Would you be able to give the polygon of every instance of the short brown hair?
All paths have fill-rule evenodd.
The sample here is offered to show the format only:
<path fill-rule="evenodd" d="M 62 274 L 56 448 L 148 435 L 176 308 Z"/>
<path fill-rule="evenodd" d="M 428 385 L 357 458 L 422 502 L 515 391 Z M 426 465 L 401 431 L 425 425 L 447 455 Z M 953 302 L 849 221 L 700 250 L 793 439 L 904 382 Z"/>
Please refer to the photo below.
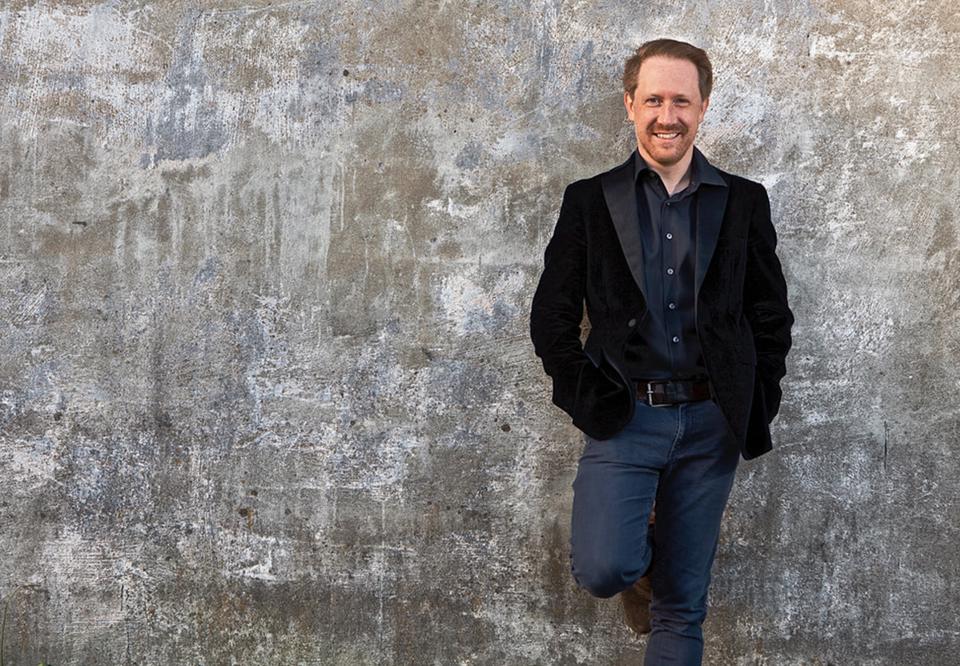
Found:
<path fill-rule="evenodd" d="M 628 58 L 625 62 L 622 80 L 625 91 L 633 97 L 637 82 L 637 75 L 643 62 L 650 57 L 660 56 L 691 61 L 696 67 L 698 72 L 699 90 L 701 97 L 701 101 L 707 99 L 712 91 L 713 79 L 712 65 L 705 51 L 686 42 L 663 38 L 646 42 L 636 49 L 635 53 Z"/>

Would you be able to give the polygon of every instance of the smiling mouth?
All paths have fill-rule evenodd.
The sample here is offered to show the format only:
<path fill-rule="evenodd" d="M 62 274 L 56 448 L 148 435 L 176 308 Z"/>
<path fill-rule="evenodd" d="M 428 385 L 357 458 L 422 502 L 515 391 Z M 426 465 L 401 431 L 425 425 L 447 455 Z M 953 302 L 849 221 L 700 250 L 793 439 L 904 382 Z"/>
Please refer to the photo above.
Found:
<path fill-rule="evenodd" d="M 672 133 L 653 133 L 655 137 L 665 141 L 672 141 L 680 136 L 680 132 L 674 132 Z"/>

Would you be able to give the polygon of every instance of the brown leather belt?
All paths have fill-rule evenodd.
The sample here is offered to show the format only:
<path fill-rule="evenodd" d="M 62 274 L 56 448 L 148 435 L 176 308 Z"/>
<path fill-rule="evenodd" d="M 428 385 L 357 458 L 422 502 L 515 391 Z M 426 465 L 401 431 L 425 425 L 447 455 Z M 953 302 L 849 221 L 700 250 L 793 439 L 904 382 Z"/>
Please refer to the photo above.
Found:
<path fill-rule="evenodd" d="M 636 380 L 637 390 L 637 398 L 643 400 L 652 406 L 667 406 L 687 402 L 709 399 L 711 395 L 709 380 L 704 379 L 674 380 L 663 380 L 659 379 L 647 380 Z"/>

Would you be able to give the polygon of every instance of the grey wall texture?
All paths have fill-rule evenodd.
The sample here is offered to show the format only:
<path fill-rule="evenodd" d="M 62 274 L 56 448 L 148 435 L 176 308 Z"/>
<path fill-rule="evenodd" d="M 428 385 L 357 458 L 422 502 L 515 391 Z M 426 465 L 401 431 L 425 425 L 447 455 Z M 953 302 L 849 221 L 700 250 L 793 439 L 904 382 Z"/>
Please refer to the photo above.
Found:
<path fill-rule="evenodd" d="M 741 464 L 722 530 L 706 626 L 706 663 L 725 665 L 958 664 L 960 588 L 960 366 L 960 168 L 960 17 L 953 1 L 495 2 L 47 2 L 0 4 L 0 576 L 5 664 L 26 664 L 638 664 L 645 644 L 623 625 L 618 598 L 596 600 L 575 586 L 567 561 L 572 485 L 583 437 L 550 402 L 550 385 L 528 339 L 529 304 L 566 183 L 618 165 L 635 146 L 618 87 L 623 59 L 641 42 L 661 35 L 691 40 L 713 57 L 717 85 L 697 144 L 715 164 L 768 186 L 796 323 L 773 452 Z"/>

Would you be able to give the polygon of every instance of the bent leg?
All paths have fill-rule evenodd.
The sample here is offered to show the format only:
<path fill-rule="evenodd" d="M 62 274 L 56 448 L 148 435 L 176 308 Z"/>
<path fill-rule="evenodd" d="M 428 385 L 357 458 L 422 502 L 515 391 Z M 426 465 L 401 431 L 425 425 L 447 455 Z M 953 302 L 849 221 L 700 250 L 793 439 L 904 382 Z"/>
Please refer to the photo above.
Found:
<path fill-rule="evenodd" d="M 609 598 L 627 588 L 646 573 L 652 562 L 652 530 L 648 528 L 648 520 L 657 491 L 658 481 L 677 431 L 676 410 L 655 408 L 638 401 L 634 418 L 622 432 L 609 440 L 597 440 L 587 437 L 573 485 L 574 492 L 570 546 L 571 572 L 578 585 L 596 597 Z"/>

